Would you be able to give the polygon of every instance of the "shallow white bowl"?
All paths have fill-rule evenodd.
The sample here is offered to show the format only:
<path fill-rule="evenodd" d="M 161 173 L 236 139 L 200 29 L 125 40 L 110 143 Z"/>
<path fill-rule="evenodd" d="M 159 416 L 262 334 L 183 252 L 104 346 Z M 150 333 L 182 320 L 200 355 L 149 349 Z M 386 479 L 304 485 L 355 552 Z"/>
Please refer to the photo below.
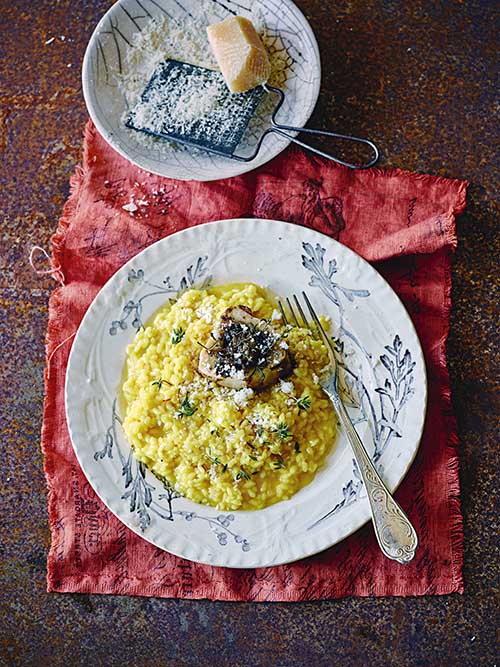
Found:
<path fill-rule="evenodd" d="M 238 162 L 199 151 L 169 145 L 168 151 L 157 143 L 150 148 L 139 142 L 133 131 L 124 127 L 123 116 L 128 108 L 128 103 L 118 84 L 118 77 L 126 64 L 125 52 L 134 34 L 144 27 L 151 18 L 164 18 L 166 14 L 180 18 L 183 13 L 181 7 L 207 24 L 223 19 L 231 12 L 249 16 L 253 10 L 261 16 L 268 35 L 273 41 L 272 49 L 283 50 L 287 60 L 285 91 L 286 101 L 279 113 L 279 121 L 287 125 L 301 127 L 305 125 L 315 106 L 319 94 L 321 70 L 318 46 L 310 25 L 304 16 L 291 0 L 226 0 L 209 0 L 212 4 L 209 14 L 203 9 L 207 4 L 192 0 L 120 0 L 111 7 L 98 24 L 90 40 L 84 57 L 82 77 L 84 98 L 90 115 L 99 132 L 115 150 L 142 169 L 175 179 L 207 181 L 231 177 L 250 171 L 274 158 L 290 143 L 286 138 L 273 133 L 266 137 L 257 157 L 249 163 Z M 238 153 L 250 153 L 265 128 L 269 126 L 269 112 L 258 108 L 255 126 L 252 120 L 252 131 L 247 133 L 238 149 Z M 165 140 L 157 140 L 165 146 Z"/>

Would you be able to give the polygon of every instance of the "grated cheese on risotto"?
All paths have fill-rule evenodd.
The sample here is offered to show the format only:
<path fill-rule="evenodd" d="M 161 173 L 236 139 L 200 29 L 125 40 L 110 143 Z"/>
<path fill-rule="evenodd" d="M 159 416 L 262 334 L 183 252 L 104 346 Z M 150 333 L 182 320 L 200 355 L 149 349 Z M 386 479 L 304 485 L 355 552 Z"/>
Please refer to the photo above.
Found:
<path fill-rule="evenodd" d="M 285 393 L 287 394 L 291 394 L 294 390 L 294 386 L 292 382 L 289 382 L 282 380 L 280 382 L 280 390 Z"/>
<path fill-rule="evenodd" d="M 244 388 L 234 392 L 232 397 L 235 403 L 239 406 L 244 406 L 248 405 L 248 400 L 252 397 L 254 392 L 251 388 Z"/>

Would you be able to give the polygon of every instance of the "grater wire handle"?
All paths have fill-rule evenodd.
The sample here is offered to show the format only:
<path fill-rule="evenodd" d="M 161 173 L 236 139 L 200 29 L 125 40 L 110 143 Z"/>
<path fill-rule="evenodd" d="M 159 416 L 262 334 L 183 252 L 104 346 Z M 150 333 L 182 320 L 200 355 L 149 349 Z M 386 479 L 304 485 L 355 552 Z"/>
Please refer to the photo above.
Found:
<path fill-rule="evenodd" d="M 280 99 L 272 115 L 271 121 L 272 127 L 267 130 L 267 132 L 274 132 L 303 147 L 323 157 L 334 161 L 344 166 L 359 170 L 372 167 L 379 160 L 379 151 L 375 143 L 367 139 L 320 130 L 283 125 L 276 120 L 276 116 L 285 100 L 285 93 L 280 89 L 264 84 L 263 87 L 267 92 L 272 92 L 278 94 Z M 370 147 L 374 154 L 373 158 L 367 163 L 362 165 L 352 164 L 314 147 L 288 134 L 288 132 L 302 132 L 315 135 L 326 136 L 361 143 Z"/>

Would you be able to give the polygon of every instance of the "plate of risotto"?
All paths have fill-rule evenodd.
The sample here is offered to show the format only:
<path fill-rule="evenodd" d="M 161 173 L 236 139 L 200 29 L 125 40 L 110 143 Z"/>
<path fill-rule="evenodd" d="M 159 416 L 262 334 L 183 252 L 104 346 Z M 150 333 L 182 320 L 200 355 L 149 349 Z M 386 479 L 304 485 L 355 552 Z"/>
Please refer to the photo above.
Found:
<path fill-rule="evenodd" d="M 306 291 L 336 347 L 342 397 L 360 435 L 389 488 L 393 491 L 404 477 L 416 453 L 425 420 L 426 380 L 422 351 L 411 320 L 393 290 L 369 264 L 348 248 L 324 235 L 290 223 L 253 219 L 215 221 L 173 234 L 141 252 L 118 271 L 101 290 L 84 317 L 72 347 L 66 379 L 66 416 L 75 453 L 91 485 L 110 510 L 129 528 L 162 549 L 191 560 L 225 567 L 261 567 L 294 561 L 335 545 L 370 519 L 365 491 L 350 447 L 320 382 L 329 365 L 325 345 L 307 327 L 293 325 L 280 305 L 289 295 Z"/>

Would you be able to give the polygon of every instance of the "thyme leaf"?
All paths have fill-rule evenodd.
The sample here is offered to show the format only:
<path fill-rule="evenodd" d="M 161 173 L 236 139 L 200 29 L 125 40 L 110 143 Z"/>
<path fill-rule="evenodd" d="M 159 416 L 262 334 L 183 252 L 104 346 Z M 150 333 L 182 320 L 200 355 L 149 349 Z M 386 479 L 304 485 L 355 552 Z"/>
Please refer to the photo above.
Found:
<path fill-rule="evenodd" d="M 174 346 L 181 342 L 185 334 L 185 332 L 181 327 L 177 328 L 174 328 L 173 333 L 171 338 L 171 342 Z"/>
<path fill-rule="evenodd" d="M 188 417 L 193 415 L 198 409 L 189 401 L 189 394 L 186 395 L 181 403 L 180 409 L 176 412 L 176 416 L 179 417 L 187 416 Z"/>
<path fill-rule="evenodd" d="M 308 395 L 297 400 L 296 403 L 299 409 L 304 410 L 308 410 L 311 406 L 311 400 L 309 396 Z"/>
<path fill-rule="evenodd" d="M 282 457 L 278 455 L 277 458 L 277 460 L 273 462 L 273 465 L 275 469 L 287 468 L 286 467 L 286 465 Z"/>
<path fill-rule="evenodd" d="M 289 429 L 288 425 L 284 422 L 279 422 L 273 430 L 272 428 L 272 432 L 277 434 L 280 439 L 283 440 L 287 440 L 291 438 L 292 436 Z"/>
<path fill-rule="evenodd" d="M 152 382 L 152 386 L 157 386 L 159 392 L 164 382 L 165 381 L 161 378 L 159 378 L 159 380 Z"/>

